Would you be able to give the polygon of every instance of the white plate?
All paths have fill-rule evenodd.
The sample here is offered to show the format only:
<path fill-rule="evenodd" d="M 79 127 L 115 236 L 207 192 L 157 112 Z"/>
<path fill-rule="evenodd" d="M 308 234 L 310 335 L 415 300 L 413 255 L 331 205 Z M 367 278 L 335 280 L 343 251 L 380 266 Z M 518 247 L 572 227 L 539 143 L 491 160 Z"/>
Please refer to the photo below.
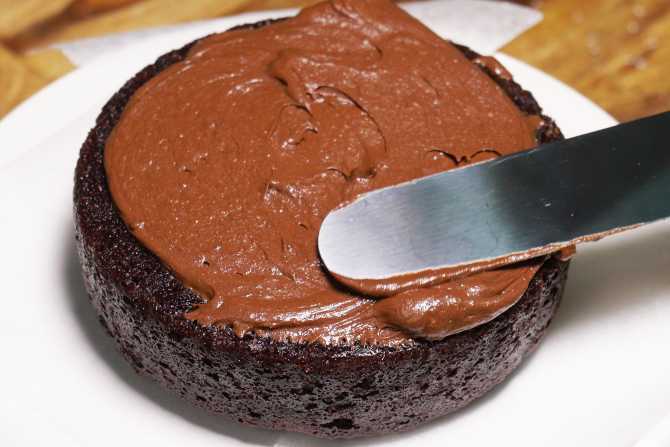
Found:
<path fill-rule="evenodd" d="M 330 445 L 310 438 L 242 427 L 191 408 L 145 379 L 136 376 L 98 324 L 86 298 L 73 246 L 72 201 L 73 172 L 79 148 L 102 103 L 124 80 L 157 55 L 196 36 L 176 33 L 135 47 L 132 52 L 111 55 L 66 77 L 29 101 L 0 125 L 0 269 L 4 286 L 0 326 L 2 365 L 0 372 L 0 446 L 45 445 L 92 446 L 141 445 L 145 446 Z M 584 247 L 573 263 L 565 300 L 541 348 L 503 385 L 463 411 L 407 434 L 351 443 L 351 444 L 480 446 L 489 445 L 542 446 L 629 446 L 670 411 L 670 357 L 667 353 L 670 342 L 670 225 L 655 225 Z M 526 88 L 531 90 L 569 136 L 615 124 L 613 119 L 575 91 L 531 67 L 501 54 L 500 59 Z"/>

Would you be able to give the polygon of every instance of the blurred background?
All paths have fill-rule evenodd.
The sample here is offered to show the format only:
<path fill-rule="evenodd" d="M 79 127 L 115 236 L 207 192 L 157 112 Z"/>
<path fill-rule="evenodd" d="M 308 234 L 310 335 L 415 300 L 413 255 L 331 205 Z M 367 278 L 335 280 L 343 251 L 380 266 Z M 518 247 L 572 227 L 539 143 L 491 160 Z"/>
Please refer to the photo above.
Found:
<path fill-rule="evenodd" d="M 519 0 L 515 2 L 540 10 L 545 15 L 541 22 L 505 46 L 502 51 L 541 69 L 580 91 L 619 120 L 624 121 L 670 109 L 670 0 Z M 54 44 L 116 33 L 253 11 L 307 6 L 319 0 L 0 0 L 0 118 L 26 99 L 76 67 Z"/>

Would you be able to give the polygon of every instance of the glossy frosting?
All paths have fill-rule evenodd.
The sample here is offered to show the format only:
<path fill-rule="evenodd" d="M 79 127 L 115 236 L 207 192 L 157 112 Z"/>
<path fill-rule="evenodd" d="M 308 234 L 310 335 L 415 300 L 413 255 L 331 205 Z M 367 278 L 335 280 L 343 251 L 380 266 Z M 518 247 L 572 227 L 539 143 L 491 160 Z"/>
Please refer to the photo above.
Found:
<path fill-rule="evenodd" d="M 534 146 L 538 116 L 525 117 L 499 86 L 457 50 L 387 0 L 334 0 L 303 10 L 298 16 L 254 30 L 240 29 L 204 38 L 191 49 L 187 58 L 155 76 L 135 93 L 106 144 L 105 165 L 112 197 L 129 229 L 188 285 L 208 300 L 185 315 L 204 325 L 230 326 L 240 335 L 252 331 L 279 340 L 386 344 L 412 343 L 414 338 L 437 339 L 488 321 L 514 304 L 527 288 L 542 259 L 453 278 L 445 278 L 374 296 L 363 294 L 330 277 L 319 261 L 316 242 L 321 221 L 331 209 L 363 192 Z"/>

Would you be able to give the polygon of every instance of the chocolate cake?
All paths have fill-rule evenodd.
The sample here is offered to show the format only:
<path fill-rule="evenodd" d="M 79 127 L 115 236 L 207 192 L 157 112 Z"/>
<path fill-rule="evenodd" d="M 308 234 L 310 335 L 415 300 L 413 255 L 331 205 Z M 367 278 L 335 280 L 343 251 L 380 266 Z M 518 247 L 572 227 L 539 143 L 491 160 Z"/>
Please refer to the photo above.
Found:
<path fill-rule="evenodd" d="M 565 281 L 568 262 L 558 254 L 481 272 L 363 293 L 333 278 L 321 265 L 316 245 L 319 224 L 328 211 L 359 193 L 563 138 L 555 124 L 497 61 L 444 41 L 386 0 L 333 0 L 304 10 L 294 18 L 243 26 L 199 40 L 163 56 L 136 75 L 107 103 L 81 150 L 75 178 L 74 210 L 78 249 L 89 297 L 102 323 L 133 367 L 192 403 L 245 424 L 335 438 L 363 436 L 406 430 L 465 406 L 504 379 L 538 343 L 557 308 Z"/>

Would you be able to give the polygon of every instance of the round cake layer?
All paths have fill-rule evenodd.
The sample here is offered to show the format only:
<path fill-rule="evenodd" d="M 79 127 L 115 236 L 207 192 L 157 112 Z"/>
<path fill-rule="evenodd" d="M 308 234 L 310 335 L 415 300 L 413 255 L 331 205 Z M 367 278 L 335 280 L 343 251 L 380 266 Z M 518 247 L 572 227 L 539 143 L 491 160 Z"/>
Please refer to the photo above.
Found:
<path fill-rule="evenodd" d="M 122 220 L 110 194 L 103 162 L 105 144 L 133 93 L 162 70 L 184 59 L 192 44 L 162 57 L 136 75 L 107 103 L 82 148 L 75 175 L 74 210 L 78 251 L 89 296 L 100 320 L 134 368 L 195 405 L 249 425 L 302 432 L 322 437 L 353 437 L 405 430 L 463 407 L 504 379 L 538 343 L 556 310 L 566 280 L 567 263 L 553 258 L 542 265 L 521 299 L 513 307 L 489 323 L 439 341 L 418 341 L 410 346 L 389 347 L 356 345 L 336 346 L 283 342 L 251 335 L 239 337 L 231 329 L 214 326 L 204 327 L 184 315 L 204 299 L 183 283 L 154 254 L 139 243 Z M 532 96 L 507 77 L 498 76 L 488 63 L 480 67 L 499 84 L 524 113 L 539 114 L 540 109 Z M 562 138 L 552 121 L 546 117 L 537 137 L 541 143 Z M 460 46 L 460 51 L 473 61 L 478 55 Z M 248 27 L 265 27 L 265 21 Z"/>

